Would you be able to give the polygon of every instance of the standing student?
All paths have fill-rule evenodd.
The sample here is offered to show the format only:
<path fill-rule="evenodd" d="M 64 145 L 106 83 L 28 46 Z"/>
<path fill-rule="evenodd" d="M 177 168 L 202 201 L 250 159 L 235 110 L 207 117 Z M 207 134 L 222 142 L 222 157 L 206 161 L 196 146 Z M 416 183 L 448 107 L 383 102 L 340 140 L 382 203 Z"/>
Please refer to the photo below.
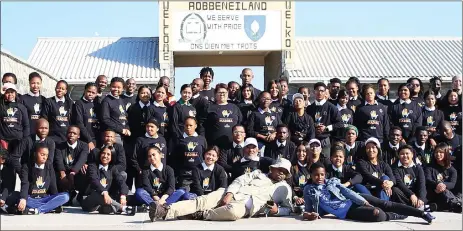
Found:
<path fill-rule="evenodd" d="M 287 126 L 283 124 L 279 124 L 276 129 L 276 139 L 272 142 L 267 145 L 264 152 L 264 156 L 271 158 L 275 160 L 280 158 L 284 158 L 288 160 L 293 164 L 296 160 L 296 146 L 293 142 L 289 140 L 289 130 Z"/>
<path fill-rule="evenodd" d="M 429 141 L 429 134 L 425 127 L 423 126 L 419 126 L 415 131 L 414 139 L 409 142 L 409 143 L 412 147 L 414 151 L 414 156 L 413 156 L 415 164 L 419 165 L 423 164 L 426 165 L 430 163 L 432 155 L 433 149 Z"/>
<path fill-rule="evenodd" d="M 361 103 L 362 105 L 362 99 L 359 94 L 360 85 L 358 81 L 355 79 L 350 79 L 345 83 L 346 90 L 349 96 L 349 102 L 347 103 L 347 107 L 351 109 L 354 113 L 355 112 L 357 108 Z"/>
<path fill-rule="evenodd" d="M 462 103 L 459 101 L 461 100 L 458 96 L 458 92 L 455 90 L 450 90 L 443 99 L 440 106 L 441 109 L 444 113 L 444 120 L 449 121 L 455 133 L 459 135 L 462 135 Z"/>
<path fill-rule="evenodd" d="M 65 80 L 61 80 L 57 82 L 55 89 L 56 95 L 50 98 L 45 101 L 44 108 L 41 112 L 41 117 L 47 119 L 50 123 L 50 132 L 49 137 L 55 141 L 58 144 L 65 141 L 66 139 L 67 128 L 71 125 L 71 113 L 74 102 L 70 98 L 67 94 L 68 90 L 68 84 Z"/>
<path fill-rule="evenodd" d="M 12 163 L 17 173 L 21 172 L 20 171 L 21 165 L 33 163 L 34 159 L 34 154 L 37 145 L 41 144 L 47 146 L 49 151 L 47 162 L 53 165 L 56 144 L 54 140 L 53 140 L 48 137 L 49 131 L 49 125 L 48 121 L 42 118 L 37 121 L 36 132 L 28 137 L 20 141 L 19 145 L 17 145 L 15 149 L 12 150 Z"/>
<path fill-rule="evenodd" d="M 143 137 L 146 131 L 145 126 L 148 121 L 153 117 L 153 113 L 151 101 L 151 97 L 152 93 L 150 88 L 146 85 L 141 85 L 138 90 L 138 94 L 135 98 L 135 103 L 131 104 L 130 108 L 127 110 L 128 118 L 128 124 L 131 132 L 131 136 L 126 138 L 126 140 L 132 146 L 130 152 L 133 150 L 133 145 L 138 137 Z"/>
<path fill-rule="evenodd" d="M 319 82 L 314 85 L 315 99 L 314 103 L 307 107 L 306 112 L 311 116 L 314 121 L 315 125 L 315 138 L 321 142 L 322 150 L 322 155 L 328 158 L 330 154 L 331 142 L 331 132 L 334 130 L 339 129 L 344 127 L 341 118 L 340 114 L 337 108 L 332 104 L 328 102 L 325 98 L 326 86 L 323 82 Z"/>
<path fill-rule="evenodd" d="M 393 103 L 390 99 L 389 94 L 390 96 L 390 84 L 388 79 L 386 78 L 380 78 L 377 82 L 378 91 L 376 94 L 376 100 L 387 107 L 391 106 Z"/>
<path fill-rule="evenodd" d="M 237 104 L 240 102 L 240 98 L 239 94 L 240 90 L 240 86 L 237 82 L 233 81 L 229 81 L 227 85 L 228 85 L 228 101 L 231 103 Z"/>
<path fill-rule="evenodd" d="M 213 102 L 214 100 L 215 102 L 215 93 L 214 95 L 215 90 L 212 86 L 211 84 L 212 84 L 214 77 L 214 72 L 212 68 L 208 67 L 203 67 L 205 68 L 202 68 L 199 74 L 200 74 L 200 78 L 203 80 L 204 84 L 204 86 L 200 94 L 208 100 Z"/>
<path fill-rule="evenodd" d="M 196 166 L 202 162 L 203 158 L 203 154 L 207 146 L 206 139 L 202 136 L 197 134 L 195 131 L 197 127 L 197 120 L 193 117 L 187 117 L 184 122 L 184 132 L 181 138 L 176 142 L 175 147 L 172 158 L 169 165 L 174 166 L 175 174 L 178 178 L 178 184 L 177 188 L 183 188 L 186 192 L 190 191 L 190 186 L 192 182 L 192 172 Z"/>
<path fill-rule="evenodd" d="M 82 201 L 81 206 L 84 211 L 89 212 L 98 211 L 101 213 L 106 214 L 124 212 L 128 215 L 134 216 L 136 212 L 136 208 L 127 205 L 128 188 L 124 180 L 119 173 L 119 171 L 111 164 L 112 152 L 111 147 L 106 147 L 106 146 L 101 149 L 98 161 L 95 163 L 89 165 L 88 172 L 90 184 L 90 189 L 91 193 Z M 111 190 L 115 184 L 121 193 L 116 193 L 116 191 Z"/>
<path fill-rule="evenodd" d="M 15 168 L 12 163 L 9 159 L 9 154 L 7 150 L 0 146 L 0 213 L 4 212 L 7 213 L 11 208 L 7 205 L 12 204 L 15 199 L 14 194 L 15 190 L 16 178 Z"/>
<path fill-rule="evenodd" d="M 5 93 L 6 89 L 5 90 L 5 85 L 6 83 L 10 83 L 16 85 L 17 85 L 17 78 L 15 74 L 13 73 L 5 73 L 2 77 L 2 87 L 0 90 L 0 96 Z M 22 95 L 18 93 L 17 94 L 17 101 L 20 103 L 22 103 Z"/>
<path fill-rule="evenodd" d="M 209 100 L 204 96 L 200 94 L 202 90 L 204 85 L 204 81 L 200 78 L 197 78 L 192 81 L 191 86 L 192 92 L 192 96 L 189 102 L 190 102 L 193 107 L 195 107 L 197 113 L 196 114 L 196 120 L 197 118 L 199 124 L 204 124 L 207 117 L 207 108 L 209 104 Z M 204 126 L 201 126 L 200 131 L 197 132 L 205 137 L 205 130 Z"/>
<path fill-rule="evenodd" d="M 338 100 L 338 94 L 341 89 L 341 87 L 342 81 L 338 78 L 333 78 L 329 80 L 329 90 L 328 101 L 334 105 L 336 105 Z"/>
<path fill-rule="evenodd" d="M 310 168 L 312 183 L 308 185 L 304 188 L 305 209 L 303 218 L 310 221 L 319 219 L 326 214 L 332 214 L 341 219 L 348 219 L 360 221 L 374 222 L 378 222 L 394 220 L 402 220 L 410 216 L 422 218 L 430 224 L 435 218 L 430 213 L 426 213 L 415 208 L 401 204 L 378 199 L 370 195 L 364 194 L 359 195 L 351 190 L 343 186 L 337 178 L 326 180 L 326 172 L 324 166 L 316 164 Z"/>
<path fill-rule="evenodd" d="M 105 97 L 106 95 L 104 92 L 106 89 L 108 82 L 107 77 L 104 75 L 99 75 L 96 80 L 95 83 L 97 87 L 97 95 L 95 99 L 95 104 L 96 102 L 99 106 L 100 105 L 102 101 Z"/>
<path fill-rule="evenodd" d="M 248 68 L 245 68 L 241 71 L 240 78 L 242 81 L 242 85 L 243 87 L 246 85 L 251 85 L 252 87 L 252 81 L 254 77 L 254 75 L 252 69 Z M 257 87 L 253 87 L 253 91 L 252 94 L 254 97 L 258 97 L 260 95 L 261 91 L 262 90 L 257 89 Z M 257 99 L 256 98 L 252 98 L 253 101 Z"/>
<path fill-rule="evenodd" d="M 36 146 L 34 160 L 31 164 L 23 164 L 20 176 L 21 182 L 21 187 L 20 192 L 16 194 L 17 200 L 16 200 L 7 206 L 12 207 L 11 213 L 21 212 L 23 214 L 40 214 L 47 213 L 54 211 L 59 213 L 63 210 L 61 206 L 68 202 L 70 198 L 67 192 L 58 193 L 55 172 L 53 168 L 53 165 L 47 162 L 49 148 L 43 145 Z"/>
<path fill-rule="evenodd" d="M 259 143 L 259 150 L 265 145 L 275 140 L 276 136 L 276 126 L 281 123 L 281 119 L 277 113 L 270 110 L 271 98 L 270 94 L 267 92 L 262 92 L 259 97 L 259 104 L 258 108 L 249 115 L 247 123 L 247 130 L 246 132 L 249 137 L 253 137 L 257 139 Z"/>
<path fill-rule="evenodd" d="M 134 78 L 130 78 L 126 80 L 125 85 L 125 90 L 121 97 L 124 102 L 126 111 L 128 111 L 131 105 L 135 104 L 137 100 L 136 99 L 137 97 L 135 93 L 137 87 L 136 82 Z M 151 93 L 150 96 L 151 98 Z"/>
<path fill-rule="evenodd" d="M 85 143 L 79 140 L 80 136 L 80 130 L 76 125 L 72 125 L 68 128 L 67 137 L 67 141 L 65 141 L 56 145 L 56 150 L 54 163 L 56 167 L 58 179 L 59 179 L 58 188 L 61 192 L 69 192 L 72 198 L 77 195 L 77 191 L 79 191 L 79 199 L 81 199 L 85 190 L 87 184 L 85 175 L 83 174 L 81 170 L 87 160 L 89 153 L 88 145 Z"/>
<path fill-rule="evenodd" d="M 449 147 L 446 143 L 439 143 L 434 150 L 434 156 L 431 164 L 426 167 L 425 172 L 427 191 L 427 198 L 430 203 L 435 203 L 438 211 L 446 210 L 450 210 L 454 212 L 461 213 L 462 211 L 462 203 L 461 198 L 456 197 L 452 192 L 457 181 L 457 173 L 455 169 L 451 164 L 451 159 Z"/>
<path fill-rule="evenodd" d="M 462 74 L 457 74 L 459 75 L 455 75 L 452 79 L 452 90 L 454 90 L 458 93 L 459 101 L 463 100 L 462 99 L 462 89 L 463 91 L 462 83 L 463 79 L 462 78 Z"/>
<path fill-rule="evenodd" d="M 384 200 L 388 201 L 392 195 L 397 189 L 393 187 L 396 183 L 392 170 L 388 164 L 381 160 L 381 149 L 379 141 L 375 138 L 369 138 L 365 143 L 365 152 L 366 154 L 363 159 L 359 160 L 356 164 L 356 170 L 362 175 L 363 179 L 362 185 L 363 183 L 369 191 L 359 191 L 362 193 L 372 195 Z"/>
<path fill-rule="evenodd" d="M 21 139 L 28 137 L 30 132 L 29 123 L 29 117 L 26 109 L 23 104 L 17 102 L 17 89 L 15 85 L 10 83 L 4 84 L 5 93 L 0 99 L 0 140 L 7 143 L 7 149 L 11 151 L 16 148 L 19 144 Z"/>
<path fill-rule="evenodd" d="M 239 106 L 242 116 L 242 125 L 247 126 L 247 121 L 250 114 L 256 109 L 256 104 L 255 106 L 254 99 L 257 98 L 253 95 L 254 89 L 255 88 L 251 85 L 244 85 L 241 89 L 239 93 L 240 95 L 240 101 L 238 104 L 238 108 Z"/>
<path fill-rule="evenodd" d="M 163 86 L 167 91 L 166 97 L 164 101 L 164 103 L 167 107 L 167 105 L 173 106 L 176 102 L 175 96 L 170 91 L 169 93 L 170 81 L 169 77 L 165 76 L 161 76 L 159 80 L 157 86 Z"/>
<path fill-rule="evenodd" d="M 94 102 L 97 93 L 97 89 L 96 84 L 90 82 L 85 85 L 83 97 L 74 103 L 71 122 L 76 125 L 80 128 L 81 134 L 81 140 L 87 143 L 90 151 L 94 149 L 100 142 L 100 128 L 98 119 L 96 113 L 96 106 Z"/>
<path fill-rule="evenodd" d="M 395 177 L 398 189 L 395 194 L 393 200 L 394 201 L 409 205 L 419 209 L 423 210 L 427 202 L 426 195 L 427 195 L 426 186 L 426 181 L 423 168 L 419 165 L 414 162 L 414 153 L 413 148 L 409 145 L 403 145 L 399 150 L 399 160 L 397 166 L 393 168 L 393 172 Z"/>
<path fill-rule="evenodd" d="M 190 101 L 192 94 L 192 89 L 190 85 L 184 84 L 181 88 L 180 93 L 181 91 L 181 99 L 175 103 L 175 105 L 170 109 L 169 116 L 169 131 L 170 135 L 169 148 L 173 150 L 173 145 L 183 136 L 184 128 L 185 124 L 184 124 L 186 117 L 196 117 L 197 112 L 195 108 L 191 105 Z"/>
<path fill-rule="evenodd" d="M 240 109 L 236 105 L 232 103 L 228 103 L 228 92 L 226 84 L 217 84 L 215 91 L 215 101 L 209 104 L 206 109 L 206 120 L 204 121 L 205 125 L 206 137 L 207 143 L 210 145 L 215 145 L 223 149 L 226 145 L 232 141 L 232 128 L 236 125 L 241 124 L 242 119 L 242 115 Z"/>
<path fill-rule="evenodd" d="M 389 116 L 387 112 L 389 108 L 375 100 L 375 91 L 372 84 L 365 84 L 362 88 L 362 93 L 364 97 L 365 103 L 359 106 L 354 114 L 353 119 L 353 125 L 358 128 L 359 134 L 358 141 L 365 141 L 371 137 L 377 138 L 382 144 L 385 138 L 386 139 L 389 133 L 389 127 L 390 125 Z"/>
<path fill-rule="evenodd" d="M 295 93 L 292 98 L 293 106 L 293 110 L 288 110 L 283 119 L 283 123 L 287 125 L 289 130 L 291 134 L 290 139 L 293 142 L 298 145 L 304 141 L 308 141 L 315 138 L 315 134 L 314 123 L 312 118 L 305 110 L 305 105 L 304 96 L 299 93 Z"/>
<path fill-rule="evenodd" d="M 196 169 L 193 170 L 193 182 L 191 186 L 191 192 L 199 196 L 203 196 L 222 188 L 223 189 L 227 188 L 228 184 L 227 174 L 222 166 L 216 164 L 217 159 L 218 161 L 219 149 L 217 146 L 212 146 L 207 148 L 204 154 L 204 159 L 202 163 L 198 165 Z"/>
<path fill-rule="evenodd" d="M 347 105 L 349 101 L 349 96 L 345 89 L 341 89 L 343 90 L 340 90 L 337 96 L 337 100 L 336 104 L 335 104 L 340 114 L 342 123 L 343 123 L 344 128 L 348 126 L 353 124 L 353 120 L 354 112 L 352 109 L 348 108 Z M 333 141 L 341 141 L 344 139 L 345 135 L 345 129 L 338 129 L 335 133 L 333 137 Z"/>
<path fill-rule="evenodd" d="M 143 169 L 141 177 L 141 185 L 136 189 L 135 196 L 138 204 L 150 205 L 156 201 L 161 204 L 170 204 L 176 202 L 177 200 L 173 201 L 170 197 L 175 189 L 175 181 L 174 170 L 170 166 L 163 164 L 162 159 L 163 154 L 159 148 L 155 146 L 151 146 L 146 149 L 147 155 L 146 154 L 147 160 L 149 164 L 149 168 Z"/>
<path fill-rule="evenodd" d="M 167 89 L 163 86 L 157 86 L 155 91 L 151 109 L 152 109 L 152 116 L 159 124 L 159 129 L 158 133 L 162 136 L 167 140 L 169 140 L 169 138 L 170 134 L 168 132 L 169 124 L 168 107 L 170 107 L 170 105 L 164 103 L 167 95 Z"/>
<path fill-rule="evenodd" d="M 285 108 L 289 103 L 284 103 L 284 99 L 282 97 L 282 88 L 280 83 L 276 80 L 272 80 L 268 83 L 266 91 L 270 93 L 271 99 L 272 101 L 269 107 L 271 111 L 277 113 L 280 118 L 284 117 L 283 116 L 283 112 Z"/>
<path fill-rule="evenodd" d="M 412 77 L 407 80 L 407 84 L 410 84 L 411 86 L 410 97 L 411 100 L 416 102 L 421 109 L 425 104 L 423 97 L 424 88 L 423 85 L 422 81 L 418 78 L 416 77 Z"/>
<path fill-rule="evenodd" d="M 398 151 L 400 147 L 404 144 L 406 144 L 402 142 L 402 130 L 400 127 L 394 126 L 390 129 L 388 137 L 386 141 L 382 143 L 382 160 L 388 164 L 388 165 L 392 165 L 397 162 L 396 161 L 398 158 Z"/>
<path fill-rule="evenodd" d="M 145 135 L 142 137 L 138 137 L 135 143 L 133 152 L 132 156 L 127 160 L 130 161 L 128 171 L 130 172 L 127 184 L 131 189 L 133 180 L 135 176 L 135 183 L 136 187 L 140 187 L 141 183 L 142 183 L 141 179 L 143 172 L 149 165 L 147 156 L 147 151 L 149 147 L 154 146 L 158 148 L 161 152 L 161 161 L 163 165 L 167 165 L 167 143 L 164 137 L 160 136 L 158 133 L 159 128 L 159 124 L 156 120 L 152 119 L 146 123 L 145 128 Z"/>
<path fill-rule="evenodd" d="M 116 132 L 116 142 L 123 145 L 123 140 L 127 137 L 131 136 L 131 132 L 128 123 L 127 113 L 124 102 L 120 97 L 124 86 L 124 82 L 122 78 L 118 77 L 111 78 L 111 85 L 110 93 L 103 100 L 101 104 L 101 114 L 97 116 L 99 116 L 101 124 L 101 128 L 99 129 L 105 130 L 109 129 Z"/>
<path fill-rule="evenodd" d="M 414 131 L 417 127 L 422 125 L 422 111 L 421 106 L 418 105 L 417 102 L 410 99 L 412 88 L 411 84 L 401 84 L 398 89 L 398 93 L 399 97 L 392 106 L 388 107 L 388 112 L 390 116 L 390 123 L 401 128 L 403 133 L 402 135 L 405 140 L 407 140 L 412 137 L 413 137 Z"/>
<path fill-rule="evenodd" d="M 440 132 L 442 128 L 442 123 L 444 120 L 444 115 L 442 111 L 442 110 L 436 108 L 437 98 L 437 97 L 433 91 L 428 91 L 424 94 L 425 104 L 425 105 L 422 110 L 422 114 L 423 120 L 422 125 L 426 127 L 430 137 L 433 138 L 437 136 Z"/>
<path fill-rule="evenodd" d="M 29 87 L 30 89 L 28 93 L 22 96 L 22 102 L 26 108 L 29 116 L 30 134 L 34 134 L 36 130 L 36 124 L 41 114 L 41 110 L 43 110 L 43 105 L 46 100 L 44 96 L 41 95 L 42 78 L 39 73 L 35 72 L 29 73 Z"/>
<path fill-rule="evenodd" d="M 244 141 L 246 135 L 245 131 L 244 126 L 240 125 L 235 125 L 232 129 L 233 137 L 233 141 L 226 144 L 225 148 L 220 149 L 220 155 L 218 159 L 217 163 L 222 166 L 230 176 L 232 172 L 232 165 L 243 157 Z"/>
<path fill-rule="evenodd" d="M 437 76 L 433 76 L 429 81 L 429 90 L 427 90 L 433 93 L 434 93 L 436 99 L 436 103 L 438 106 L 441 100 L 442 96 L 441 92 L 442 81 L 441 77 Z M 426 100 L 426 97 L 423 98 Z"/>
<path fill-rule="evenodd" d="M 303 87 L 299 87 L 298 92 L 299 93 L 303 95 L 303 98 L 305 103 L 305 107 L 309 106 L 311 104 L 310 101 L 310 89 L 307 87 L 301 86 Z"/>

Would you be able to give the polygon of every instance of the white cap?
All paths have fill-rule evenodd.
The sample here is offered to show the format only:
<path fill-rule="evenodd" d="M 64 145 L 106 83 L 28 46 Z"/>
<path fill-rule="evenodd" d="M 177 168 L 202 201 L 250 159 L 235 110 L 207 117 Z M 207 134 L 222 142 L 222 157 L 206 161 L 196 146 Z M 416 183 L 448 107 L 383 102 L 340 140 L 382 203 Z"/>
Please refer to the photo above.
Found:
<path fill-rule="evenodd" d="M 296 98 L 300 98 L 304 100 L 304 96 L 303 95 L 299 93 L 295 93 L 292 97 L 292 99 L 293 103 Z"/>
<path fill-rule="evenodd" d="M 12 89 L 16 91 L 17 93 L 17 88 L 15 84 L 11 83 L 5 83 L 4 85 L 3 83 L 2 90 L 5 91 L 9 89 Z"/>
<path fill-rule="evenodd" d="M 244 143 L 244 145 L 245 147 L 252 144 L 252 145 L 256 145 L 254 146 L 258 147 L 258 143 L 256 139 L 254 138 L 247 138 Z"/>
<path fill-rule="evenodd" d="M 374 137 L 372 137 L 368 138 L 365 142 L 365 146 L 366 145 L 369 143 L 373 143 L 378 147 L 376 148 L 381 149 L 381 147 L 380 143 L 378 139 Z"/>
<path fill-rule="evenodd" d="M 276 164 L 270 165 L 270 168 L 282 168 L 286 170 L 287 171 L 286 173 L 287 177 L 289 177 L 291 176 L 290 171 L 291 166 L 292 166 L 290 161 L 284 158 L 280 158 L 274 163 Z"/>
<path fill-rule="evenodd" d="M 319 145 L 320 146 L 321 146 L 321 142 L 317 139 L 312 139 L 309 141 L 309 145 L 308 143 L 309 147 L 312 143 L 318 143 Z"/>

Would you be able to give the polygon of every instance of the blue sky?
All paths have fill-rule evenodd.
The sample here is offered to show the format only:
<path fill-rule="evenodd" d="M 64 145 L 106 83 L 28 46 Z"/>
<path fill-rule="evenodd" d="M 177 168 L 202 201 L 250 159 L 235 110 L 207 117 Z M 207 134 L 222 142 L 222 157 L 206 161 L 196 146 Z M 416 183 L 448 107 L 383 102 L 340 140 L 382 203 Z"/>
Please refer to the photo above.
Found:
<path fill-rule="evenodd" d="M 158 35 L 158 2 L 1 2 L 1 47 L 26 60 L 39 37 L 93 37 L 97 33 L 102 37 L 120 37 L 124 36 L 141 37 L 153 37 Z M 461 2 L 296 2 L 296 36 L 336 36 L 359 37 L 392 37 L 403 36 L 407 37 L 426 36 L 462 36 L 462 6 Z M 217 67 L 215 68 L 216 77 L 214 83 L 227 82 L 232 79 L 239 80 L 239 73 L 243 67 Z M 191 81 L 191 78 L 199 73 L 200 67 L 176 69 L 176 90 L 183 84 Z M 255 77 L 255 84 L 262 89 L 263 85 L 263 67 L 254 67 Z"/>

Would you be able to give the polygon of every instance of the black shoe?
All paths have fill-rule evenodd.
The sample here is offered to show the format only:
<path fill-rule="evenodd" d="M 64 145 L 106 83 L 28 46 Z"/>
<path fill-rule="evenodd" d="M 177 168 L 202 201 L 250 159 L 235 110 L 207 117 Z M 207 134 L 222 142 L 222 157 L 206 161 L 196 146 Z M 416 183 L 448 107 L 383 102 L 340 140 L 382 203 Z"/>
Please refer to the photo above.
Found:
<path fill-rule="evenodd" d="M 154 202 L 150 204 L 149 211 L 149 216 L 151 221 L 153 222 L 157 219 L 163 219 L 166 217 L 167 213 L 168 210 L 162 205 L 156 202 Z"/>
<path fill-rule="evenodd" d="M 429 213 L 426 213 L 421 217 L 429 223 L 427 224 L 431 224 L 432 223 L 432 219 L 433 220 L 436 218 Z"/>
<path fill-rule="evenodd" d="M 57 207 L 53 212 L 55 213 L 59 213 L 63 212 L 63 207 L 61 206 Z"/>
<path fill-rule="evenodd" d="M 437 205 L 436 203 L 432 203 L 426 206 L 425 204 L 425 208 L 424 211 L 426 212 L 430 212 L 437 211 L 438 207 L 437 209 Z"/>
<path fill-rule="evenodd" d="M 22 215 L 35 215 L 39 214 L 39 213 L 38 209 L 28 208 L 30 209 L 25 208 L 27 209 L 23 210 Z"/>
<path fill-rule="evenodd" d="M 197 211 L 197 212 L 183 216 L 177 217 L 178 220 L 204 220 L 204 212 L 202 211 Z"/>
<path fill-rule="evenodd" d="M 390 213 L 387 213 L 389 217 L 389 220 L 403 220 L 409 217 L 405 215 L 396 214 L 398 213 L 388 212 Z"/>
<path fill-rule="evenodd" d="M 126 209 L 126 214 L 129 216 L 134 216 L 136 214 L 137 210 L 137 206 L 127 206 Z"/>
<path fill-rule="evenodd" d="M 136 206 L 137 208 L 137 213 L 143 213 L 148 212 L 149 209 L 148 208 L 146 205 L 142 205 L 140 206 Z"/>

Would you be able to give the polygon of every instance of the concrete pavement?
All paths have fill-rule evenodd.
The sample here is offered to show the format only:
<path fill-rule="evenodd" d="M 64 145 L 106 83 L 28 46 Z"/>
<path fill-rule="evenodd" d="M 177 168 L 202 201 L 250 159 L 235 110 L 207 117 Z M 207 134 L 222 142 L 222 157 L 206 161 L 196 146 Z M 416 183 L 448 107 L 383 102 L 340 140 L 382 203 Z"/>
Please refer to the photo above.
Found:
<path fill-rule="evenodd" d="M 425 221 L 420 218 L 410 217 L 403 221 L 399 221 L 375 223 L 366 223 L 338 220 L 331 217 L 324 218 L 313 222 L 303 221 L 298 217 L 262 218 L 257 218 L 243 219 L 233 222 L 190 221 L 179 220 L 173 221 L 157 221 L 153 223 L 150 221 L 147 213 L 139 213 L 132 217 L 124 215 L 111 215 L 89 214 L 83 213 L 80 208 L 66 208 L 64 213 L 58 214 L 29 215 L 25 216 L 17 216 L 1 215 L 1 230 L 50 230 L 54 229 L 65 230 L 132 230 L 174 230 L 178 229 L 201 230 L 239 230 L 243 229 L 264 230 L 332 230 L 336 229 L 355 230 L 444 230 L 462 230 L 462 215 L 451 213 L 433 213 L 436 218 L 432 225 L 427 225 Z"/>

